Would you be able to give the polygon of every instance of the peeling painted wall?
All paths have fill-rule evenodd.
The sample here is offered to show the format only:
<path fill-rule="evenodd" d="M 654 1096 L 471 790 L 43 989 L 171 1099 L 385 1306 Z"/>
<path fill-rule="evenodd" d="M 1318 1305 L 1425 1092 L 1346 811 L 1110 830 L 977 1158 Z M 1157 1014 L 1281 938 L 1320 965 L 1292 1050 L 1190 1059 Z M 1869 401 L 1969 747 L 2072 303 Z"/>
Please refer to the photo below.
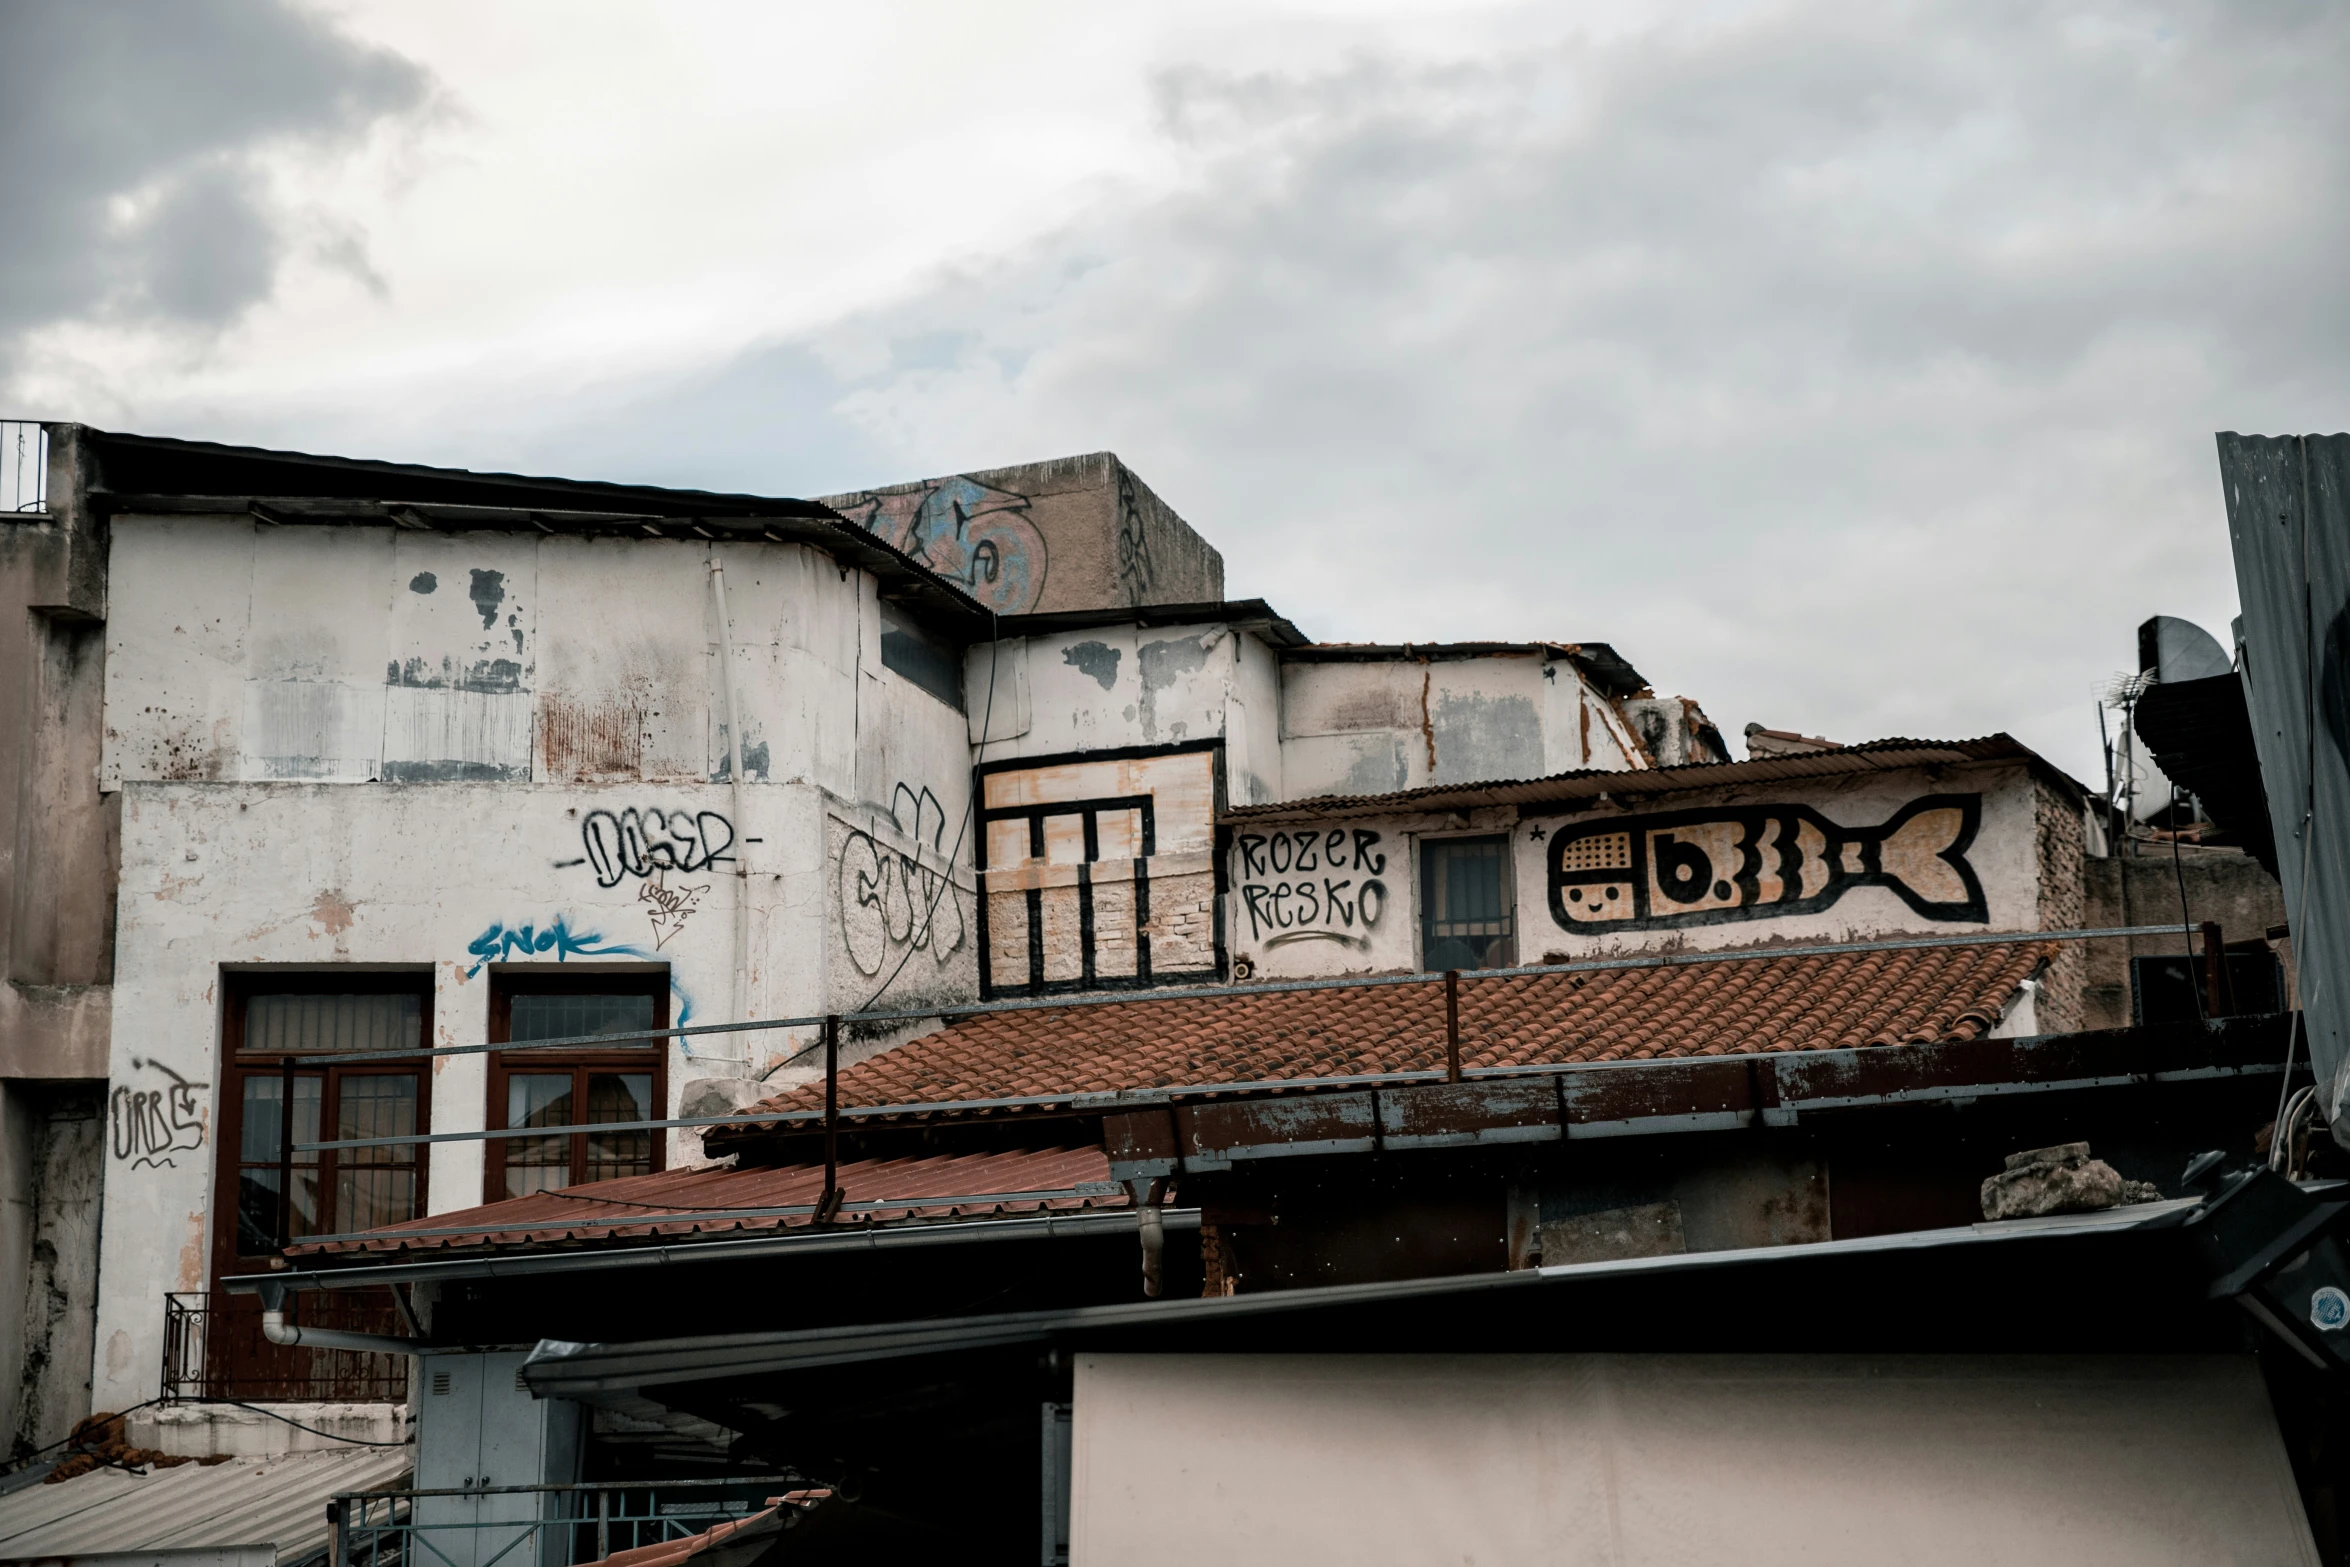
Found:
<path fill-rule="evenodd" d="M 1462 658 L 1290 659 L 1283 663 L 1280 695 L 1284 798 L 1375 794 L 1439 784 L 1530 778 L 1588 768 L 1609 769 L 1649 765 L 1614 704 L 1585 683 L 1573 663 L 1525 653 Z"/>
<path fill-rule="evenodd" d="M 874 581 L 802 546 L 255 526 L 249 519 L 129 520 L 117 525 L 105 769 L 122 792 L 120 957 L 107 1068 L 113 1088 L 169 1105 L 110 1150 L 96 1368 L 101 1401 L 119 1406 L 154 1392 L 164 1293 L 207 1284 L 213 1224 L 234 1221 L 215 1185 L 223 966 L 393 966 L 431 972 L 435 1045 L 484 1042 L 491 977 L 508 965 L 666 967 L 675 1023 L 819 1013 L 888 995 L 951 1003 L 977 993 L 970 754 L 964 713 L 882 665 Z M 696 1077 L 752 1075 L 813 1041 L 814 1030 L 701 1039 L 668 1052 L 669 1114 Z M 430 1073 L 434 1131 L 478 1129 L 486 1119 L 487 1062 L 479 1055 L 441 1058 Z M 427 1205 L 441 1212 L 483 1200 L 483 1145 L 448 1142 L 427 1154 Z M 724 564 L 744 776 L 737 796 L 710 562 Z M 932 928 L 909 923 L 907 897 L 944 895 Z M 735 973 L 737 910 L 747 911 L 749 968 Z M 671 1163 L 698 1158 L 698 1138 L 672 1134 Z"/>

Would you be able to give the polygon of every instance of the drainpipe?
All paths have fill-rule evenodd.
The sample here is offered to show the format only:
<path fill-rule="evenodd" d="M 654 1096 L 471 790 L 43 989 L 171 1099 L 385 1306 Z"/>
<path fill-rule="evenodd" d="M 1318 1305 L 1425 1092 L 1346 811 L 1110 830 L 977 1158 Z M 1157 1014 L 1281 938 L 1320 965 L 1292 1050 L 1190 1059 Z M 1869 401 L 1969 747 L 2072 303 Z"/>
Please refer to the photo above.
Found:
<path fill-rule="evenodd" d="M 321 1349 L 412 1354 L 422 1348 L 418 1340 L 396 1336 L 368 1334 L 294 1325 L 287 1322 L 284 1307 L 284 1288 L 265 1286 L 261 1289 L 263 1337 L 273 1345 Z"/>
<path fill-rule="evenodd" d="M 714 551 L 708 564 L 720 646 L 722 691 L 729 735 L 729 780 L 735 828 L 734 858 L 737 887 L 734 916 L 733 1011 L 737 1022 L 750 1021 L 749 932 L 751 882 L 747 848 L 747 819 L 744 812 L 744 748 L 722 563 Z M 683 1052 L 690 1058 L 749 1066 L 749 1056 L 699 1056 L 688 1043 Z"/>

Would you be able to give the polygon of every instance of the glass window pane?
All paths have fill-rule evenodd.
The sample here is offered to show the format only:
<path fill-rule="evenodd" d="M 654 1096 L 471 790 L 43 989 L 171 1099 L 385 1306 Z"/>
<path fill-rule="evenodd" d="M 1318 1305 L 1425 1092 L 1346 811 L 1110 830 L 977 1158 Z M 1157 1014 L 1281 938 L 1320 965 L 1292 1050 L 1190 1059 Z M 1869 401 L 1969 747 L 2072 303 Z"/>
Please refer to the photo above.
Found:
<path fill-rule="evenodd" d="M 337 1169 L 335 1223 L 339 1231 L 352 1232 L 414 1218 L 416 1144 L 341 1150 Z M 340 1079 L 338 1097 L 338 1140 L 413 1135 L 417 1125 L 418 1078 L 411 1074 L 353 1073 Z"/>
<path fill-rule="evenodd" d="M 277 1244 L 282 1078 L 275 1074 L 256 1072 L 244 1075 L 241 1086 L 237 1215 L 239 1254 L 250 1255 L 275 1251 Z M 319 1233 L 317 1169 L 321 1154 L 296 1150 L 291 1155 L 294 1177 L 292 1208 L 288 1218 L 291 1237 Z M 318 1141 L 323 1078 L 314 1072 L 295 1076 L 293 1141 Z"/>
<path fill-rule="evenodd" d="M 646 993 L 630 994 L 606 994 L 514 995 L 510 1002 L 510 1039 L 514 1042 L 567 1038 L 597 1034 L 625 1034 L 655 1027 L 655 997 Z"/>
<path fill-rule="evenodd" d="M 280 1157 L 282 1079 L 278 1076 L 252 1072 L 244 1077 L 240 1141 L 240 1162 L 266 1164 L 274 1169 Z M 318 1141 L 320 1099 L 323 1080 L 317 1073 L 296 1074 L 293 1140 L 298 1143 Z M 295 1151 L 292 1161 L 298 1165 L 315 1165 L 320 1157 L 316 1151 Z"/>
<path fill-rule="evenodd" d="M 505 1196 L 512 1197 L 569 1186 L 569 1135 L 505 1140 Z M 507 1127 L 571 1125 L 573 1073 L 515 1073 L 508 1077 Z"/>
<path fill-rule="evenodd" d="M 588 1123 L 634 1122 L 653 1118 L 651 1074 L 594 1074 L 588 1077 Z M 653 1131 L 636 1130 L 590 1134 L 587 1139 L 587 1167 L 582 1180 L 590 1182 L 651 1173 Z"/>
<path fill-rule="evenodd" d="M 245 1051 L 298 1054 L 418 1048 L 421 1040 L 421 1000 L 417 994 L 324 994 L 284 993 L 252 995 L 246 1003 Z"/>
<path fill-rule="evenodd" d="M 336 1184 L 336 1224 L 338 1233 L 353 1233 L 415 1218 L 415 1174 L 413 1169 L 339 1165 Z"/>
<path fill-rule="evenodd" d="M 238 1250 L 241 1255 L 263 1254 L 276 1249 L 278 1186 L 278 1169 L 253 1167 L 240 1170 L 237 1214 L 238 1224 Z"/>
<path fill-rule="evenodd" d="M 248 1255 L 271 1252 L 277 1248 L 279 1172 L 276 1167 L 246 1167 L 239 1171 L 238 1214 L 238 1245 L 240 1254 Z M 293 1202 L 289 1220 L 289 1235 L 295 1238 L 320 1233 L 317 1209 L 317 1170 L 297 1167 L 294 1172 Z"/>

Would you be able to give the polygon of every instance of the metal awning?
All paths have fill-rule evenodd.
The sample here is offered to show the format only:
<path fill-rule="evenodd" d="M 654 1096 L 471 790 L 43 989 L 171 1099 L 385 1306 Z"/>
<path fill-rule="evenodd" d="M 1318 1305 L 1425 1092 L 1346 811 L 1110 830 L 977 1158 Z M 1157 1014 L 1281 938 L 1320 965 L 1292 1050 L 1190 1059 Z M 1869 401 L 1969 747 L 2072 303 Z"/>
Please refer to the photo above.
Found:
<path fill-rule="evenodd" d="M 537 1396 L 591 1399 L 646 1389 L 1015 1346 L 1064 1343 L 1137 1350 L 1297 1343 L 1368 1324 L 1373 1335 L 1423 1349 L 1445 1344 L 1430 1325 L 1462 1306 L 1509 1316 L 1517 1332 L 1549 1323 L 1560 1336 L 1587 1328 L 1570 1310 L 1570 1294 L 1581 1288 L 1639 1280 L 1724 1295 L 1743 1286 L 1734 1275 L 1792 1270 L 1847 1277 L 1839 1265 L 1929 1257 L 1979 1270 L 1993 1253 L 2021 1252 L 2007 1263 L 2045 1267 L 2057 1245 L 2177 1229 L 2201 1199 L 2183 1199 L 2081 1214 L 1835 1241 L 1564 1265 L 1519 1271 L 977 1316 L 601 1345 L 542 1341 L 521 1371 Z M 2167 1273 L 2171 1252 L 2142 1271 L 2151 1279 Z M 2173 1292 L 2180 1301 L 2202 1295 L 2199 1287 Z"/>

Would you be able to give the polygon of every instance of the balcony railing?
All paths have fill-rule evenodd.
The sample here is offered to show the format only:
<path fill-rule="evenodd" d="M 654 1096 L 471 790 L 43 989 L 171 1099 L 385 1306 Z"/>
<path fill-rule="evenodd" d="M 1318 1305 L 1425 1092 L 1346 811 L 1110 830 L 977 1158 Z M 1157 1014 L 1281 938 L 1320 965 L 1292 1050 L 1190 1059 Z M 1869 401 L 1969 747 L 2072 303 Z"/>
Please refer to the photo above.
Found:
<path fill-rule="evenodd" d="M 279 1346 L 268 1342 L 262 1332 L 259 1297 L 216 1291 L 167 1294 L 162 1387 L 166 1398 L 188 1400 L 405 1402 L 412 1358 L 403 1354 Z M 409 1332 L 388 1289 L 308 1292 L 294 1297 L 306 1326 L 400 1336 Z"/>
<path fill-rule="evenodd" d="M 600 1561 L 618 1552 L 689 1537 L 789 1498 L 786 1516 L 830 1493 L 800 1490 L 810 1483 L 792 1475 L 705 1480 L 594 1482 L 573 1484 L 350 1493 L 336 1497 L 329 1512 L 336 1530 L 335 1562 L 341 1567 L 564 1567 Z"/>
<path fill-rule="evenodd" d="M 48 471 L 48 437 L 44 425 L 33 421 L 0 420 L 0 513 L 38 513 L 46 510 Z"/>

